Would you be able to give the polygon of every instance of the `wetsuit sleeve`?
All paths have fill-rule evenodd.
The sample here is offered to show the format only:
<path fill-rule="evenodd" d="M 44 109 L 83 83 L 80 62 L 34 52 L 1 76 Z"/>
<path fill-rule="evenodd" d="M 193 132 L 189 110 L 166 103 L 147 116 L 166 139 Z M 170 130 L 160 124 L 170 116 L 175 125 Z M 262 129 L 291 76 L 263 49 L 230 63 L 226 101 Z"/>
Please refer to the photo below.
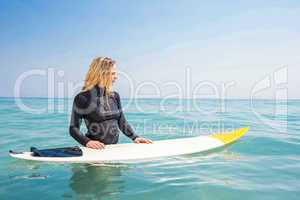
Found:
<path fill-rule="evenodd" d="M 83 145 L 86 146 L 86 144 L 91 140 L 83 134 L 81 133 L 80 128 L 81 122 L 82 124 L 83 115 L 84 114 L 80 113 L 80 109 L 84 108 L 84 97 L 75 96 L 73 104 L 70 123 L 69 130 L 70 135 L 78 142 Z"/>
<path fill-rule="evenodd" d="M 120 111 L 120 116 L 118 120 L 118 124 L 121 131 L 128 137 L 133 140 L 134 140 L 138 137 L 140 137 L 134 133 L 134 131 L 130 125 L 127 121 L 124 114 L 122 110 L 121 102 L 119 94 L 116 91 L 115 93 L 117 102 L 119 111 Z"/>

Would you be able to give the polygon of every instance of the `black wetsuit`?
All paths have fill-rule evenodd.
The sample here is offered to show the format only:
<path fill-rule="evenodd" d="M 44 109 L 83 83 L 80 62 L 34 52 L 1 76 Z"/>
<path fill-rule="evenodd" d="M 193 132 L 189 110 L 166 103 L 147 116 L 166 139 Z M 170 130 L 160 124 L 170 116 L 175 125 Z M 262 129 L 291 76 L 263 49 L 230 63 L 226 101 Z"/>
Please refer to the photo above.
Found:
<path fill-rule="evenodd" d="M 105 144 L 114 144 L 118 142 L 119 134 L 119 129 L 126 135 L 133 140 L 138 137 L 133 130 L 126 120 L 124 115 L 122 111 L 121 103 L 119 94 L 116 92 L 111 92 L 111 94 L 107 96 L 104 96 L 104 89 L 96 85 L 90 91 L 81 92 L 75 96 L 73 104 L 72 112 L 69 130 L 71 136 L 81 144 L 85 146 L 88 141 L 93 140 L 97 140 Z M 82 119 L 84 119 L 86 126 L 88 130 L 85 135 L 80 132 L 80 127 Z"/>

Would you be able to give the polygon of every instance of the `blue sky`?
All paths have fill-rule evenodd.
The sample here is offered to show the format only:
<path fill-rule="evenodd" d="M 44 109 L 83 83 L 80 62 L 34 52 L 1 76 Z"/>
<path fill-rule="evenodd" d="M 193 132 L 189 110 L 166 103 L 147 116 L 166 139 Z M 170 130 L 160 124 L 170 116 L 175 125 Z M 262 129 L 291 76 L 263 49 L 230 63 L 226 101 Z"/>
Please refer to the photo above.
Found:
<path fill-rule="evenodd" d="M 225 95 L 229 98 L 248 98 L 252 88 L 261 80 L 268 76 L 272 77 L 277 70 L 283 67 L 287 67 L 288 73 L 288 84 L 279 86 L 272 85 L 272 88 L 262 91 L 258 96 L 264 98 L 272 98 L 277 88 L 287 87 L 289 98 L 300 98 L 298 90 L 300 69 L 300 2 L 288 0 L 282 1 L 159 1 L 28 1 L 1 0 L 0 5 L 0 59 L 1 87 L 0 96 L 13 96 L 15 83 L 22 73 L 35 69 L 46 70 L 49 66 L 55 70 L 55 96 L 59 95 L 57 89 L 58 82 L 65 83 L 65 88 L 68 82 L 79 82 L 83 80 L 89 64 L 94 56 L 109 56 L 118 61 L 118 69 L 130 76 L 135 90 L 144 83 L 145 87 L 140 87 L 140 92 L 146 96 L 157 96 L 155 89 L 151 84 L 155 84 L 160 90 L 162 96 L 177 92 L 177 88 L 166 86 L 168 81 L 176 82 L 182 89 L 184 93 L 196 87 L 199 82 L 204 81 L 220 88 L 222 83 L 235 82 Z M 21 96 L 47 96 L 47 80 L 41 76 L 35 76 L 23 82 L 21 89 Z M 131 96 L 129 83 L 121 77 L 119 81 L 115 84 L 115 88 L 125 97 Z M 191 75 L 187 82 L 185 74 L 188 66 Z M 211 93 L 209 86 L 199 93 Z M 57 76 L 56 71 L 64 71 L 63 76 Z M 64 96 L 70 96 L 65 91 Z"/>

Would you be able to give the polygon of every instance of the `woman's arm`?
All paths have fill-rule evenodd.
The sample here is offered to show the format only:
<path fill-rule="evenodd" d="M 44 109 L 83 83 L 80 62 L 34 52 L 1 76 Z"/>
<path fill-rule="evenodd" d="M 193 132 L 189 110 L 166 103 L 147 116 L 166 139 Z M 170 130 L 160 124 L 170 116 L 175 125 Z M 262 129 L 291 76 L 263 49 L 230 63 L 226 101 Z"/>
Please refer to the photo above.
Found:
<path fill-rule="evenodd" d="M 121 131 L 127 136 L 134 141 L 135 139 L 139 137 L 139 136 L 134 133 L 134 131 L 130 125 L 127 121 L 124 114 L 122 110 L 121 102 L 119 94 L 116 92 L 115 92 L 118 108 L 120 112 L 120 116 L 118 120 L 118 124 Z"/>
<path fill-rule="evenodd" d="M 82 134 L 80 130 L 80 126 L 82 122 L 83 114 L 78 111 L 86 106 L 83 105 L 85 105 L 83 97 L 76 96 L 74 99 L 72 109 L 70 124 L 69 128 L 69 132 L 72 137 L 81 144 L 85 146 L 91 140 L 83 134 Z"/>

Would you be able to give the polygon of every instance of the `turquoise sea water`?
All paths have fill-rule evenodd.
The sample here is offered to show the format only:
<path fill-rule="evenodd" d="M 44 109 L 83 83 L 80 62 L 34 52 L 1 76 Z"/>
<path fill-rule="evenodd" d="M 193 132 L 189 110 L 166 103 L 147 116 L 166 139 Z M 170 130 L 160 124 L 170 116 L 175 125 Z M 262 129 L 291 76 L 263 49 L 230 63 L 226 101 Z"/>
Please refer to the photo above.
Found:
<path fill-rule="evenodd" d="M 25 161 L 14 159 L 8 156 L 8 150 L 28 150 L 30 146 L 43 147 L 57 147 L 78 145 L 69 135 L 68 128 L 71 99 L 55 99 L 31 98 L 21 99 L 25 106 L 35 109 L 47 108 L 41 114 L 33 113 L 19 106 L 13 98 L 0 98 L 0 199 L 129 199 L 264 199 L 300 199 L 300 100 L 281 101 L 265 100 L 227 100 L 223 102 L 216 100 L 181 100 L 143 99 L 134 101 L 123 99 L 122 103 L 128 120 L 136 130 L 137 134 L 154 140 L 197 136 L 246 126 L 250 126 L 249 133 L 238 142 L 223 149 L 206 154 L 201 153 L 183 156 L 179 156 L 129 164 L 107 165 L 75 164 L 54 164 Z M 123 134 L 120 138 L 121 143 L 130 142 Z"/>

